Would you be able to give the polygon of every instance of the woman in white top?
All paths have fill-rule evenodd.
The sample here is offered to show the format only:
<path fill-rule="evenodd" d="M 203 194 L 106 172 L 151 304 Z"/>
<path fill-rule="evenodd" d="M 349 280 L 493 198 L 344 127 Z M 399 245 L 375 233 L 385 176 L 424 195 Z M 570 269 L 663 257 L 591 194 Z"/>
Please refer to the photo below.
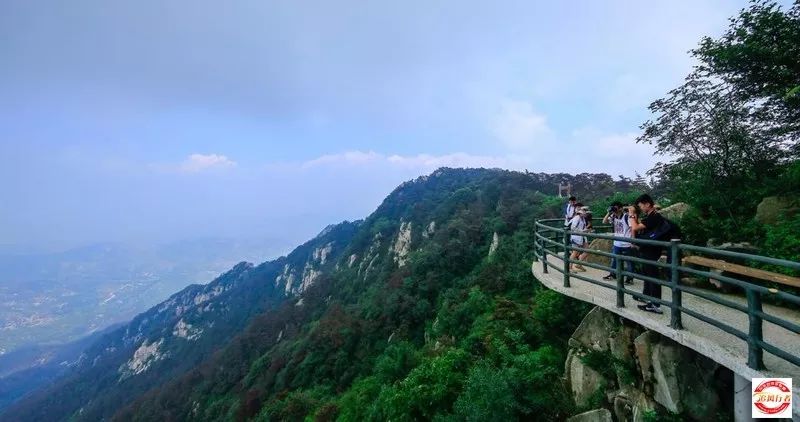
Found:
<path fill-rule="evenodd" d="M 586 237 L 578 233 L 586 232 L 586 221 L 584 217 L 586 213 L 586 208 L 578 208 L 576 213 L 568 223 L 566 228 L 574 233 L 570 237 L 570 241 L 573 246 L 581 247 L 585 247 L 587 243 Z M 571 261 L 570 271 L 586 271 L 586 269 L 581 265 L 577 263 L 581 254 L 580 251 L 573 250 L 570 255 L 570 263 Z"/>

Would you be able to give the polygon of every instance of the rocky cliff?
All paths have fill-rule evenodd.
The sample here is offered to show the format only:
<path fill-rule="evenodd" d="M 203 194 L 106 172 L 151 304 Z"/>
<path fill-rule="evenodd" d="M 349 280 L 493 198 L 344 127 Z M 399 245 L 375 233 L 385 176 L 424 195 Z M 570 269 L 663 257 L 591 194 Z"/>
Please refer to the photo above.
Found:
<path fill-rule="evenodd" d="M 596 307 L 584 319 L 569 340 L 569 350 L 565 365 L 565 381 L 578 409 L 584 411 L 568 420 L 572 422 L 605 421 L 649 421 L 676 418 L 683 420 L 730 420 L 732 404 L 728 402 L 733 396 L 733 373 L 709 359 L 655 332 L 647 330 L 604 309 Z"/>

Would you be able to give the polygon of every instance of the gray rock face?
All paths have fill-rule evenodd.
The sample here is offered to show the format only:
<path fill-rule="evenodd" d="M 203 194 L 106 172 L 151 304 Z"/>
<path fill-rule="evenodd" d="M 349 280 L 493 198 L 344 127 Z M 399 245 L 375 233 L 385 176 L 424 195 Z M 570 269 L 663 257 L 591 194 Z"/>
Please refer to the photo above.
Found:
<path fill-rule="evenodd" d="M 698 420 L 706 420 L 713 417 L 719 406 L 720 400 L 718 394 L 712 387 L 714 375 L 717 371 L 718 365 L 712 361 L 670 340 L 648 331 L 635 340 L 637 355 L 645 382 L 652 383 L 653 399 L 668 410 L 675 413 L 684 412 Z"/>
<path fill-rule="evenodd" d="M 647 383 L 652 381 L 652 369 L 651 352 L 653 343 L 657 341 L 658 335 L 657 333 L 650 331 L 646 331 L 634 339 L 634 347 L 636 358 L 642 379 Z"/>
<path fill-rule="evenodd" d="M 655 411 L 657 407 L 657 404 L 645 394 L 641 392 L 636 398 L 633 405 L 632 414 L 632 420 L 635 422 L 643 422 L 646 420 L 645 416 L 647 413 Z"/>
<path fill-rule="evenodd" d="M 601 308 L 594 308 L 583 320 L 569 341 L 570 348 L 565 367 L 565 377 L 577 407 L 582 408 L 602 406 L 613 411 L 613 418 L 617 421 L 644 421 L 656 413 L 672 412 L 694 420 L 712 420 L 718 417 L 721 403 L 721 394 L 730 394 L 726 383 L 720 381 L 727 373 L 711 360 L 655 332 L 649 331 L 634 323 L 622 321 L 614 314 Z M 586 353 L 600 354 L 585 362 L 604 367 L 590 367 L 581 360 Z M 602 417 L 599 413 L 587 412 L 574 417 Z M 607 420 L 603 419 L 569 419 L 574 420 Z M 596 403 L 599 397 L 602 403 Z"/>
<path fill-rule="evenodd" d="M 680 221 L 687 212 L 691 209 L 691 206 L 683 202 L 679 202 L 662 209 L 658 212 L 664 217 L 674 221 Z"/>
<path fill-rule="evenodd" d="M 567 422 L 612 422 L 611 412 L 609 410 L 601 408 L 582 413 L 574 416 L 567 419 Z"/>
<path fill-rule="evenodd" d="M 570 350 L 566 360 L 565 369 L 566 377 L 575 402 L 578 407 L 584 407 L 592 404 L 590 400 L 597 390 L 605 387 L 606 383 L 601 374 L 584 364 L 575 350 Z"/>
<path fill-rule="evenodd" d="M 631 367 L 635 367 L 635 353 L 634 340 L 639 334 L 640 331 L 631 326 L 623 325 L 609 335 L 609 347 L 612 357 L 623 363 L 625 365 Z M 635 383 L 631 376 L 618 372 L 617 375 L 617 384 L 621 387 L 628 387 Z"/>
<path fill-rule="evenodd" d="M 644 415 L 655 410 L 658 405 L 650 398 L 640 390 L 632 388 L 625 388 L 616 395 L 612 404 L 615 418 L 620 422 L 643 422 L 645 419 Z"/>
<path fill-rule="evenodd" d="M 584 318 L 572 336 L 569 341 L 569 346 L 575 348 L 579 348 L 583 347 L 600 351 L 605 351 L 609 350 L 609 333 L 614 330 L 619 324 L 614 314 L 600 307 L 595 307 Z"/>
<path fill-rule="evenodd" d="M 681 386 L 679 385 L 678 362 L 682 354 L 678 348 L 660 343 L 655 343 L 651 349 L 652 368 L 652 372 L 654 384 L 654 400 L 672 412 L 678 413 L 684 409 L 681 400 Z"/>
<path fill-rule="evenodd" d="M 615 358 L 627 362 L 629 362 L 633 360 L 634 347 L 633 342 L 638 333 L 633 327 L 623 325 L 615 331 L 611 333 L 608 339 L 610 351 Z"/>
<path fill-rule="evenodd" d="M 592 239 L 588 247 L 590 249 L 597 250 L 610 253 L 612 249 L 613 242 L 611 240 L 603 239 Z M 611 261 L 612 260 L 608 257 L 590 253 L 586 259 L 587 262 L 602 265 L 609 266 Z"/>
<path fill-rule="evenodd" d="M 796 214 L 800 209 L 800 204 L 796 199 L 783 197 L 774 196 L 764 198 L 758 206 L 756 211 L 755 220 L 763 224 L 776 224 L 785 216 L 790 216 Z"/>

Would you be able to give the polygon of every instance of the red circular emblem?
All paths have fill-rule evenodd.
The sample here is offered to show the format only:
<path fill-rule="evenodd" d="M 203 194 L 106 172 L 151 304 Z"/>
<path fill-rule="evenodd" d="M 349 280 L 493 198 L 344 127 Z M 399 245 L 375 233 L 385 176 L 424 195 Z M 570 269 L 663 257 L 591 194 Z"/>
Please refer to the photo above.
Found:
<path fill-rule="evenodd" d="M 781 381 L 777 380 L 769 380 L 761 383 L 755 388 L 753 396 L 754 406 L 760 410 L 763 414 L 777 414 L 782 412 L 791 405 L 791 392 L 787 385 Z"/>

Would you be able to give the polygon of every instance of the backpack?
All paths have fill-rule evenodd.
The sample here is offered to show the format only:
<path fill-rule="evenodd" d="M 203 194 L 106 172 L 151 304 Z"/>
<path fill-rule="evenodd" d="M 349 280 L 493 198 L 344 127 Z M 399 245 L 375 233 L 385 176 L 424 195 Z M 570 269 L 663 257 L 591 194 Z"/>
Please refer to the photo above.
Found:
<path fill-rule="evenodd" d="M 664 222 L 651 232 L 647 233 L 646 237 L 651 240 L 668 241 L 672 239 L 682 239 L 682 232 L 680 228 L 677 224 L 670 220 L 662 216 Z"/>

